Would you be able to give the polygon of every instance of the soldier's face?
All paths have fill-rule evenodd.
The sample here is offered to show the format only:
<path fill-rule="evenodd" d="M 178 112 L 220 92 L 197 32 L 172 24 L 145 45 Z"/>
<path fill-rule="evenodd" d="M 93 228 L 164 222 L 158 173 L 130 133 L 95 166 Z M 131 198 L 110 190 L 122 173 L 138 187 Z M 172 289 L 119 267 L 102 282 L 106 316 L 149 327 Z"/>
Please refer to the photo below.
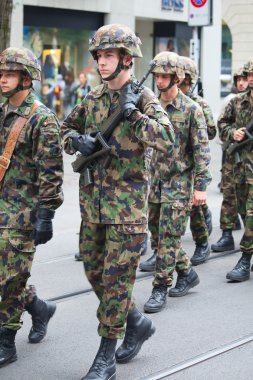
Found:
<path fill-rule="evenodd" d="M 243 76 L 238 76 L 236 82 L 236 86 L 238 91 L 241 92 L 246 90 L 248 86 L 248 82 L 247 77 Z"/>
<path fill-rule="evenodd" d="M 155 73 L 154 76 L 156 85 L 159 91 L 160 90 L 168 87 L 171 81 L 171 75 L 169 74 Z"/>
<path fill-rule="evenodd" d="M 7 92 L 12 90 L 16 88 L 18 85 L 21 79 L 21 71 L 15 71 L 5 70 L 1 70 L 0 73 L 0 87 L 2 91 L 3 92 Z"/>
<path fill-rule="evenodd" d="M 247 75 L 248 85 L 251 90 L 253 89 L 253 72 L 249 72 Z"/>
<path fill-rule="evenodd" d="M 119 58 L 120 58 L 118 49 L 107 49 L 105 50 L 98 50 L 97 52 L 97 56 L 98 68 L 102 79 L 105 78 L 109 77 L 116 69 L 119 62 Z"/>

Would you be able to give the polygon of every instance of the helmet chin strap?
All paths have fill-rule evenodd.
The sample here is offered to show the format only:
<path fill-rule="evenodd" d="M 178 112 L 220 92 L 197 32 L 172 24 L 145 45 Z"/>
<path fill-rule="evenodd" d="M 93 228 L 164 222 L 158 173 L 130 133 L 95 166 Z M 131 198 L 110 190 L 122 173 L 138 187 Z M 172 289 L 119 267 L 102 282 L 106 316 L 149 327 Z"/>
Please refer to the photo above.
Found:
<path fill-rule="evenodd" d="M 172 88 L 176 83 L 175 82 L 175 76 L 173 75 L 171 79 L 170 83 L 167 87 L 160 89 L 161 88 L 157 89 L 161 92 L 166 92 Z"/>
<path fill-rule="evenodd" d="M 115 70 L 112 74 L 105 78 L 101 78 L 105 81 L 110 81 L 116 78 L 118 75 L 122 70 L 127 68 L 128 67 L 123 64 L 123 60 L 121 57 L 120 59 L 117 66 Z"/>
<path fill-rule="evenodd" d="M 32 84 L 28 85 L 30 86 L 25 86 L 20 82 L 15 89 L 12 90 L 7 92 L 2 92 L 2 96 L 8 98 L 10 98 L 20 91 L 27 90 L 25 89 L 30 89 L 32 86 Z M 23 79 L 22 80 L 23 82 Z"/>

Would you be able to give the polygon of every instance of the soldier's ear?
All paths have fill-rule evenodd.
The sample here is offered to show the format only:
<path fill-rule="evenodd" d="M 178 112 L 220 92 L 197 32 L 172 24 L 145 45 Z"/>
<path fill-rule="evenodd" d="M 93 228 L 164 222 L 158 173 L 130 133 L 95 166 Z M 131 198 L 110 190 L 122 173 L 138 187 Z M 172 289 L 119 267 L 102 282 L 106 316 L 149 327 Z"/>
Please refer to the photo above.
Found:
<path fill-rule="evenodd" d="M 30 76 L 29 75 L 25 75 L 23 78 L 23 84 L 24 86 L 28 86 L 32 84 L 32 80 Z"/>
<path fill-rule="evenodd" d="M 132 61 L 133 59 L 131 55 L 127 54 L 126 54 L 123 59 L 123 62 L 125 66 L 129 66 L 130 67 L 132 63 Z"/>

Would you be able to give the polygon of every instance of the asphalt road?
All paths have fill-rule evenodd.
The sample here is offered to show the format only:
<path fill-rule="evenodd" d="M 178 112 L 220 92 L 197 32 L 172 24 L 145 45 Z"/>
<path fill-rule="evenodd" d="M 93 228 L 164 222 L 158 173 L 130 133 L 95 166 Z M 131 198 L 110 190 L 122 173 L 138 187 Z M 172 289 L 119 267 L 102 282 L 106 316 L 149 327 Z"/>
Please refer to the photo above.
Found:
<path fill-rule="evenodd" d="M 138 356 L 126 365 L 117 365 L 117 380 L 156 380 L 160 379 L 189 380 L 251 380 L 253 376 L 253 329 L 252 325 L 253 305 L 252 299 L 253 273 L 250 280 L 239 284 L 228 283 L 225 277 L 227 271 L 231 270 L 240 256 L 239 252 L 218 255 L 212 253 L 207 263 L 196 267 L 201 282 L 184 297 L 168 299 L 165 309 L 161 312 L 150 316 L 156 327 L 156 334 L 144 344 Z M 48 244 L 39 247 L 36 254 L 31 277 L 29 282 L 35 284 L 39 295 L 46 299 L 55 299 L 57 303 L 57 311 L 50 323 L 47 336 L 41 344 L 29 344 L 27 338 L 31 325 L 30 316 L 25 312 L 23 328 L 17 334 L 18 361 L 0 369 L 0 380 L 78 380 L 89 370 L 99 345 L 99 338 L 96 333 L 97 328 L 96 309 L 99 304 L 84 275 L 82 263 L 74 261 L 74 255 L 78 250 L 78 233 L 80 221 L 78 202 L 78 175 L 73 173 L 70 164 L 73 158 L 65 155 L 65 179 L 64 184 L 65 202 L 58 211 L 54 223 L 54 237 Z M 208 203 L 212 211 L 214 228 L 209 243 L 216 242 L 221 234 L 219 227 L 219 215 L 222 196 L 217 187 L 220 177 L 221 148 L 217 140 L 211 142 L 213 181 L 208 190 Z M 137 304 L 141 311 L 152 290 L 152 275 L 138 272 L 134 295 Z M 182 242 L 189 255 L 193 255 L 194 245 L 188 228 Z M 237 250 L 242 231 L 235 231 L 234 236 Z"/>

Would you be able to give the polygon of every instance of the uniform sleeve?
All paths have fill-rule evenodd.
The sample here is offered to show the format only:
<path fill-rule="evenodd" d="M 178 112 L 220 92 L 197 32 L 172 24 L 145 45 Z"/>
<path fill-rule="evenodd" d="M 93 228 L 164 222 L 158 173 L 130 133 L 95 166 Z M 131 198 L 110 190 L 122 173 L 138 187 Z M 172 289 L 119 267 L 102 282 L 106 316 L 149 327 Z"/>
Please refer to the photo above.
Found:
<path fill-rule="evenodd" d="M 84 103 L 85 101 L 84 100 L 81 104 L 76 106 L 64 121 L 61 127 L 61 129 L 60 133 L 62 141 L 63 147 L 66 153 L 71 155 L 75 153 L 75 151 L 72 147 L 71 142 L 71 136 L 75 135 L 76 133 L 80 134 L 84 133 L 84 129 L 85 111 Z"/>
<path fill-rule="evenodd" d="M 204 101 L 203 104 L 202 108 L 206 123 L 207 127 L 207 131 L 209 140 L 211 140 L 215 138 L 216 134 L 216 127 L 211 109 L 209 105 Z"/>
<path fill-rule="evenodd" d="M 235 115 L 235 102 L 236 98 L 232 98 L 225 108 L 224 112 L 221 114 L 218 120 L 218 127 L 220 139 L 224 142 L 226 141 L 228 142 L 232 142 L 234 141 L 233 136 L 236 129 L 236 125 L 235 120 L 236 122 Z"/>
<path fill-rule="evenodd" d="M 47 208 L 53 210 L 57 209 L 63 202 L 63 193 L 62 189 L 63 177 L 63 162 L 62 149 L 60 137 L 60 127 L 54 115 L 48 115 L 36 128 L 37 132 L 35 135 L 33 156 L 36 163 L 38 174 L 39 192 L 39 196 L 38 200 L 40 208 Z"/>
<path fill-rule="evenodd" d="M 159 101 L 156 97 L 152 92 L 152 91 L 145 88 L 140 104 L 140 110 L 133 112 L 130 122 L 135 129 L 135 133 L 136 137 L 144 143 L 144 144 L 164 153 L 170 154 L 173 148 L 173 144 L 175 140 L 175 136 L 173 127 L 169 119 L 167 113 L 163 109 Z"/>
<path fill-rule="evenodd" d="M 192 117 L 191 138 L 191 143 L 193 151 L 194 163 L 194 171 L 195 175 L 194 180 L 194 190 L 202 191 L 206 190 L 207 186 L 211 181 L 211 174 L 209 168 L 211 156 L 210 155 L 209 141 L 208 138 L 207 129 L 203 112 L 201 108 L 198 105 L 193 111 L 191 117 Z"/>

